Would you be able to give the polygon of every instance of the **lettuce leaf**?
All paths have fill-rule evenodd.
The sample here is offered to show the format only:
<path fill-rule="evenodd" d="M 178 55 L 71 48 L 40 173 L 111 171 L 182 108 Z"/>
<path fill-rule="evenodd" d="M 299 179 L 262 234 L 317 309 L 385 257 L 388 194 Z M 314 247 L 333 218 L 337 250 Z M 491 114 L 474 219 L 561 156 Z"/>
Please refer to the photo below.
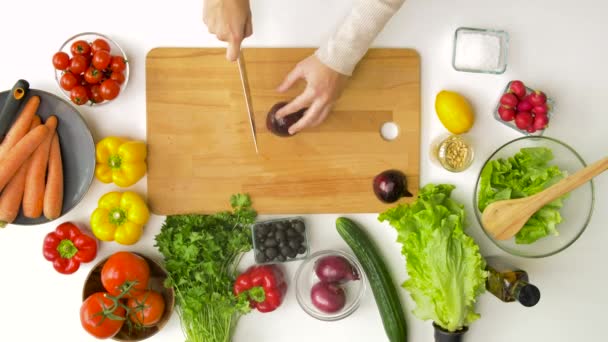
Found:
<path fill-rule="evenodd" d="M 526 197 L 537 193 L 561 180 L 566 174 L 556 166 L 552 166 L 548 164 L 553 158 L 553 154 L 550 149 L 543 147 L 533 147 L 531 148 L 523 148 L 511 158 L 493 160 L 487 163 L 481 173 L 480 184 L 478 195 L 478 207 L 481 212 L 490 204 L 496 201 Z M 529 244 L 551 234 L 558 235 L 556 227 L 562 220 L 559 210 L 564 203 L 559 199 L 544 207 L 532 216 L 515 237 L 515 243 L 520 244 Z"/>
<path fill-rule="evenodd" d="M 402 204 L 379 215 L 379 221 L 388 221 L 398 232 L 397 241 L 402 244 L 402 253 L 406 258 L 409 278 L 402 286 L 410 292 L 412 298 L 416 303 L 416 307 L 413 311 L 414 315 L 423 320 L 432 320 L 447 331 L 455 331 L 467 326 L 480 317 L 474 310 L 474 305 L 479 294 L 485 291 L 485 282 L 486 276 L 485 263 L 474 240 L 464 233 L 464 207 L 449 197 L 455 186 L 442 184 L 438 185 L 429 184 L 420 190 L 417 201 L 409 205 Z"/>

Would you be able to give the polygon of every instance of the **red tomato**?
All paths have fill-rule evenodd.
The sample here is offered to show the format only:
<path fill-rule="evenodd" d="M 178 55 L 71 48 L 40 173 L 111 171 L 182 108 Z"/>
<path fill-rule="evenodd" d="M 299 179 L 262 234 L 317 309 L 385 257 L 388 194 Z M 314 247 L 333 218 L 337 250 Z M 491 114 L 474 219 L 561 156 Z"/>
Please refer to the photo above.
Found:
<path fill-rule="evenodd" d="M 79 85 L 73 88 L 70 93 L 70 97 L 73 103 L 74 103 L 78 105 L 82 105 L 88 102 L 89 99 L 87 93 L 85 86 Z"/>
<path fill-rule="evenodd" d="M 124 83 L 125 79 L 125 77 L 123 73 L 121 72 L 115 72 L 115 71 L 111 73 L 110 78 L 110 79 L 115 81 L 120 85 L 122 85 Z"/>
<path fill-rule="evenodd" d="M 112 59 L 110 65 L 110 69 L 113 71 L 118 72 L 122 72 L 126 69 L 126 65 L 127 61 L 121 56 L 112 56 Z"/>
<path fill-rule="evenodd" d="M 60 80 L 60 84 L 61 88 L 67 91 L 71 91 L 79 82 L 78 78 L 73 74 L 70 72 L 65 72 L 62 76 Z"/>
<path fill-rule="evenodd" d="M 85 73 L 84 77 L 87 83 L 92 84 L 97 84 L 101 81 L 103 74 L 102 72 L 98 70 L 93 67 L 89 67 Z"/>
<path fill-rule="evenodd" d="M 100 103 L 104 101 L 103 96 L 102 98 L 101 93 L 100 86 L 96 84 L 92 85 L 89 85 L 88 89 L 87 87 L 88 92 L 88 96 L 90 100 L 94 103 Z"/>
<path fill-rule="evenodd" d="M 67 69 L 70 63 L 70 59 L 68 54 L 64 52 L 58 52 L 54 54 L 53 59 L 53 64 L 56 70 L 63 70 Z"/>
<path fill-rule="evenodd" d="M 96 52 L 93 56 L 92 62 L 93 66 L 99 70 L 103 70 L 107 68 L 110 63 L 112 58 L 109 52 L 104 50 L 101 50 Z"/>
<path fill-rule="evenodd" d="M 127 303 L 127 307 L 131 309 L 129 317 L 131 321 L 139 325 L 142 325 L 147 327 L 152 326 L 158 323 L 162 317 L 165 309 L 165 303 L 162 295 L 154 291 L 148 291 L 140 295 L 130 298 Z"/>
<path fill-rule="evenodd" d="M 72 43 L 70 51 L 71 50 L 72 55 L 86 55 L 90 54 L 91 48 L 87 42 L 83 40 L 79 40 Z"/>
<path fill-rule="evenodd" d="M 102 283 L 105 289 L 113 296 L 117 296 L 121 293 L 121 289 L 128 282 L 135 283 L 129 292 L 123 298 L 128 298 L 142 294 L 147 288 L 150 275 L 149 265 L 143 258 L 135 254 L 128 252 L 117 252 L 108 258 L 102 269 L 101 276 Z"/>
<path fill-rule="evenodd" d="M 125 321 L 126 311 L 122 306 L 118 306 L 110 313 L 122 318 L 122 320 L 114 320 L 102 314 L 104 310 L 112 309 L 113 301 L 105 296 L 108 294 L 100 291 L 89 296 L 82 304 L 80 310 L 80 318 L 82 326 L 88 333 L 97 338 L 102 339 L 110 338 L 116 335 L 120 331 Z"/>
<path fill-rule="evenodd" d="M 105 51 L 110 52 L 111 49 L 110 46 L 106 40 L 99 38 L 98 37 L 91 45 L 91 49 L 93 54 L 94 54 L 98 51 L 104 50 Z"/>
<path fill-rule="evenodd" d="M 77 75 L 79 75 L 85 72 L 89 65 L 87 58 L 82 55 L 74 55 L 70 61 L 70 66 L 69 68 L 71 72 Z"/>
<path fill-rule="evenodd" d="M 120 85 L 115 81 L 111 79 L 106 79 L 108 80 L 103 81 L 100 88 L 102 97 L 106 100 L 111 100 L 115 99 L 118 95 L 120 91 Z"/>

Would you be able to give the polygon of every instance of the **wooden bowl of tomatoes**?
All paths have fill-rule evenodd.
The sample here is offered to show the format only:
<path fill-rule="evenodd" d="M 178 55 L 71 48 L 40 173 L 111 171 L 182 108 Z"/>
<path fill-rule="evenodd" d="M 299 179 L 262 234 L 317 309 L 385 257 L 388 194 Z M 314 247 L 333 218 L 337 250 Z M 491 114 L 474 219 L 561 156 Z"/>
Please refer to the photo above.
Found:
<path fill-rule="evenodd" d="M 53 56 L 52 60 L 55 71 L 55 78 L 63 94 L 76 105 L 99 105 L 108 103 L 117 98 L 127 85 L 129 77 L 129 66 L 125 52 L 117 43 L 108 37 L 99 33 L 85 32 L 74 36 L 68 39 Z"/>
<path fill-rule="evenodd" d="M 82 297 L 83 301 L 80 311 L 81 324 L 86 331 L 93 336 L 100 339 L 112 338 L 117 341 L 141 341 L 154 335 L 163 328 L 169 320 L 174 308 L 175 295 L 173 289 L 164 287 L 164 283 L 168 276 L 167 271 L 156 261 L 142 254 L 130 252 L 117 252 L 95 265 L 87 277 L 83 289 Z"/>

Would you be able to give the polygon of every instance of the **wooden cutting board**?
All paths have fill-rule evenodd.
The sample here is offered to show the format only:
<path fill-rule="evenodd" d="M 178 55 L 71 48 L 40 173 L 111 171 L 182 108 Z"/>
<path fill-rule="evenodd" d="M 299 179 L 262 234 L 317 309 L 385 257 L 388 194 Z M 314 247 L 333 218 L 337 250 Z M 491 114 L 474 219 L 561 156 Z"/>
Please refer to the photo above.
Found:
<path fill-rule="evenodd" d="M 205 48 L 157 48 L 148 53 L 146 64 L 147 138 L 149 151 L 148 160 L 148 200 L 152 212 L 162 215 L 189 213 L 208 213 L 227 209 L 230 195 L 236 193 L 249 193 L 256 209 L 260 214 L 323 213 L 373 213 L 382 211 L 390 207 L 376 199 L 372 187 L 373 176 L 387 169 L 399 169 L 408 176 L 408 191 L 417 196 L 419 185 L 420 138 L 420 58 L 413 49 L 372 49 L 361 62 L 330 117 L 320 126 L 286 138 L 271 135 L 265 124 L 268 110 L 277 102 L 291 99 L 300 93 L 306 83 L 301 82 L 288 93 L 280 94 L 274 90 L 298 62 L 313 53 L 312 49 L 251 48 L 243 50 L 256 120 L 259 154 L 255 153 L 237 65 L 225 60 L 225 49 Z M 395 122 L 399 128 L 399 136 L 391 142 L 383 139 L 379 131 L 385 122 Z"/>

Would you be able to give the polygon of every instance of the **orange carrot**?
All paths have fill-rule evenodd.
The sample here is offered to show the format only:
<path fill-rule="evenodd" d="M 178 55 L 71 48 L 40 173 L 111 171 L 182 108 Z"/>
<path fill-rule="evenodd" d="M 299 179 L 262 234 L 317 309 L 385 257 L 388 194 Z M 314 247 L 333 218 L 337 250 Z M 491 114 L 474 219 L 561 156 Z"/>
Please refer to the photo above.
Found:
<path fill-rule="evenodd" d="M 53 138 L 49 154 L 48 168 L 46 185 L 44 195 L 43 208 L 44 216 L 50 220 L 58 218 L 61 214 L 63 201 L 63 193 L 64 189 L 62 159 L 58 134 L 56 133 Z"/>
<path fill-rule="evenodd" d="M 46 120 L 45 125 L 48 129 L 47 135 L 43 141 L 31 156 L 31 163 L 27 171 L 22 206 L 24 216 L 31 218 L 37 218 L 42 215 L 45 186 L 45 181 L 51 143 L 57 126 L 57 117 L 51 116 Z"/>
<path fill-rule="evenodd" d="M 25 184 L 25 178 L 28 167 L 30 163 L 31 157 L 19 168 L 17 173 L 10 181 L 0 195 L 0 228 L 5 227 L 7 223 L 12 223 L 18 215 L 23 195 Z M 41 120 L 38 116 L 34 116 L 30 127 L 30 131 L 32 130 L 41 124 Z"/>
<path fill-rule="evenodd" d="M 35 115 L 40 103 L 40 98 L 37 96 L 33 96 L 28 101 L 8 132 L 0 145 L 0 162 L 5 157 L 7 152 L 23 138 L 29 130 L 32 120 Z"/>
<path fill-rule="evenodd" d="M 47 127 L 43 125 L 37 127 L 27 134 L 14 146 L 10 149 L 2 160 L 0 160 L 0 190 L 1 192 L 18 170 L 27 160 L 38 147 L 43 142 L 47 136 L 49 131 Z"/>

